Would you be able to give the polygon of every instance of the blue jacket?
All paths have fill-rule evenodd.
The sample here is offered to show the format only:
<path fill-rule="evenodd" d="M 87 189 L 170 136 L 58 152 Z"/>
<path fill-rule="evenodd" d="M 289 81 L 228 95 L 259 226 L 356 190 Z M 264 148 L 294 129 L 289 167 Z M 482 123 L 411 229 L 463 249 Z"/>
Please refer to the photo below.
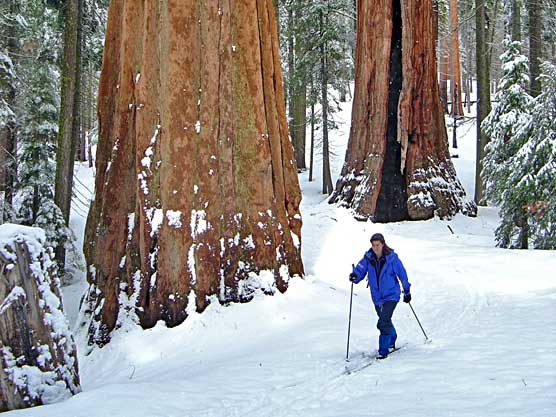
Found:
<path fill-rule="evenodd" d="M 392 249 L 388 254 L 377 259 L 372 249 L 369 249 L 364 256 L 354 268 L 353 272 L 356 276 L 355 283 L 362 281 L 367 274 L 368 286 L 370 289 L 372 300 L 375 305 L 383 305 L 385 301 L 399 301 L 401 292 L 398 280 L 401 281 L 405 293 L 409 293 L 411 284 L 409 283 L 406 271 L 397 254 Z M 377 278 L 377 271 L 381 271 Z"/>

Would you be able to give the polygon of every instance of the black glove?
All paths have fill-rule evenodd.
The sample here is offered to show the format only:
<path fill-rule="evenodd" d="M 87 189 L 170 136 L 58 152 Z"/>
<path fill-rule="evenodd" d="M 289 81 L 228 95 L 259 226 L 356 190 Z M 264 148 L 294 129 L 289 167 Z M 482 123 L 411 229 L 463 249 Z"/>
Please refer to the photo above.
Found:
<path fill-rule="evenodd" d="M 411 296 L 410 292 L 405 292 L 404 295 L 403 300 L 405 303 L 409 303 L 411 300 Z"/>
<path fill-rule="evenodd" d="M 352 282 L 353 282 L 357 279 L 357 275 L 355 273 L 351 273 L 349 276 L 349 280 Z"/>

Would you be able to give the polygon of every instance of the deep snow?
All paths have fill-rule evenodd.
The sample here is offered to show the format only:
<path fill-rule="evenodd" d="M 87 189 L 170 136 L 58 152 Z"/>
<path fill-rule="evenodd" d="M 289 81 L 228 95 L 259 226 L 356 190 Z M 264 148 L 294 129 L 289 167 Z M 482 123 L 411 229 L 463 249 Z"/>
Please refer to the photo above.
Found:
<path fill-rule="evenodd" d="M 111 344 L 86 356 L 83 338 L 79 339 L 80 367 L 83 392 L 64 402 L 5 414 L 9 416 L 73 417 L 82 416 L 179 417 L 276 416 L 517 416 L 556 417 L 556 257 L 554 251 L 519 251 L 494 248 L 493 231 L 498 221 L 495 208 L 481 208 L 476 219 L 459 215 L 450 221 L 403 222 L 386 225 L 355 221 L 348 211 L 329 204 L 320 192 L 320 164 L 317 160 L 317 181 L 308 183 L 308 173 L 299 174 L 303 195 L 302 251 L 307 277 L 293 280 L 287 293 L 271 297 L 259 296 L 249 304 L 222 307 L 214 303 L 201 315 L 195 315 L 179 326 L 168 330 L 162 323 L 147 331 L 132 326 L 115 334 Z M 369 245 L 369 236 L 381 231 L 405 264 L 412 285 L 413 305 L 431 341 L 424 344 L 424 337 L 408 306 L 401 302 L 393 315 L 403 349 L 358 373 L 344 376 L 350 286 L 347 275 Z M 377 345 L 376 315 L 363 282 L 355 287 L 351 333 L 350 357 L 355 360 L 364 352 L 373 353 Z M 473 195 L 475 127 L 467 125 L 460 129 L 456 168 L 468 195 Z M 333 179 L 340 172 L 348 136 L 350 103 L 338 117 L 344 121 L 334 135 Z M 71 323 L 76 322 L 79 299 L 86 285 L 82 281 L 64 289 L 64 301 Z M 76 170 L 81 181 L 92 189 L 92 173 L 82 164 Z M 84 219 L 74 213 L 72 226 L 81 239 Z"/>

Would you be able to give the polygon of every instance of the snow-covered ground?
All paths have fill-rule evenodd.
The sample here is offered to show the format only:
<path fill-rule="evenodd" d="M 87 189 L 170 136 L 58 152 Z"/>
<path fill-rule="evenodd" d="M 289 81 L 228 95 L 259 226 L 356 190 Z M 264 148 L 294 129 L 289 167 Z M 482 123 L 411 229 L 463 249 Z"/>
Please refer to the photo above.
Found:
<path fill-rule="evenodd" d="M 84 357 L 85 347 L 80 343 L 80 369 L 83 392 L 64 402 L 26 410 L 10 412 L 5 416 L 77 417 L 82 416 L 138 417 L 317 416 L 516 416 L 556 417 L 556 257 L 554 251 L 515 251 L 494 248 L 493 231 L 497 223 L 497 210 L 482 207 L 477 218 L 458 216 L 449 221 L 404 222 L 384 225 L 354 221 L 349 212 L 329 204 L 321 192 L 320 162 L 314 182 L 308 183 L 308 173 L 301 174 L 303 227 L 302 248 L 306 278 L 293 280 L 287 293 L 271 297 L 260 296 L 248 304 L 223 307 L 214 304 L 176 328 L 169 329 L 161 324 L 147 331 L 136 328 L 117 333 L 109 345 Z M 409 307 L 401 302 L 393 315 L 403 349 L 381 362 L 377 362 L 358 373 L 344 375 L 350 290 L 347 275 L 369 245 L 370 235 L 381 231 L 405 264 L 412 284 L 413 306 L 431 342 L 424 344 L 424 337 Z M 350 353 L 351 363 L 362 363 L 362 352 L 373 353 L 377 346 L 376 316 L 364 283 L 354 287 Z M 475 128 L 460 128 L 458 158 L 454 160 L 462 183 L 471 197 L 474 178 Z M 342 165 L 349 131 L 350 103 L 339 116 L 344 122 L 334 136 L 333 178 L 337 178 Z M 64 289 L 64 301 L 71 323 L 75 324 L 79 300 L 85 284 L 81 282 Z M 77 173 L 83 183 L 92 188 L 91 171 L 81 165 Z M 74 213 L 71 224 L 82 240 L 83 218 Z"/>

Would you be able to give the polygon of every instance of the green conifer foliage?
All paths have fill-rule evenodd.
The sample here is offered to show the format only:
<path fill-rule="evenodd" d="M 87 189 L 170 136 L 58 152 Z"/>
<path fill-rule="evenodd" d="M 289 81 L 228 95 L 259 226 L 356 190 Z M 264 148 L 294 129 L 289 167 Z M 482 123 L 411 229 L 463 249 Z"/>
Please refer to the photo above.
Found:
<path fill-rule="evenodd" d="M 17 212 L 18 223 L 44 228 L 48 244 L 54 249 L 61 245 L 70 244 L 73 240 L 71 231 L 65 224 L 60 210 L 54 203 L 53 185 L 54 181 L 57 133 L 60 101 L 59 94 L 59 75 L 57 65 L 60 51 L 58 39 L 56 10 L 50 9 L 42 2 L 29 2 L 24 5 L 26 27 L 25 36 L 21 41 L 26 52 L 21 63 L 21 73 L 24 80 L 20 87 L 20 96 L 19 100 L 22 125 L 20 130 L 18 160 L 19 165 L 17 186 L 19 206 Z"/>
<path fill-rule="evenodd" d="M 12 61 L 6 52 L 0 49 L 0 128 L 4 127 L 9 121 L 14 118 L 14 114 L 4 96 L 4 92 L 7 90 L 9 85 L 15 85 L 15 76 L 14 67 Z"/>
<path fill-rule="evenodd" d="M 527 194 L 527 212 L 529 217 L 531 242 L 534 247 L 540 249 L 556 249 L 556 65 L 546 62 L 541 67 L 541 93 L 534 101 L 531 117 L 523 127 L 522 131 L 528 133 L 529 140 L 518 152 L 516 159 L 519 163 L 513 167 L 518 171 L 515 175 L 523 177 L 519 184 Z"/>
<path fill-rule="evenodd" d="M 481 126 L 491 140 L 486 149 L 486 154 L 482 173 L 487 197 L 490 202 L 499 206 L 501 222 L 495 232 L 497 245 L 501 247 L 518 248 L 528 248 L 530 244 L 539 249 L 556 249 L 556 215 L 554 210 L 556 198 L 556 70 L 554 66 L 547 63 L 543 65 L 543 93 L 534 100 L 528 93 L 528 60 L 520 51 L 520 43 L 504 40 L 505 53 L 501 56 L 504 75 L 500 81 L 492 110 Z"/>
<path fill-rule="evenodd" d="M 321 61 L 324 48 L 325 58 L 326 81 L 329 90 L 338 92 L 338 94 L 328 94 L 326 106 L 328 116 L 326 121 L 328 129 L 332 130 L 337 128 L 333 115 L 339 111 L 339 101 L 350 96 L 350 83 L 353 79 L 353 50 L 355 46 L 355 26 L 356 12 L 353 0 L 289 0 L 280 3 L 280 35 L 282 66 L 284 77 L 284 88 L 287 93 L 287 101 L 291 100 L 302 88 L 306 86 L 307 98 L 305 104 L 309 107 L 317 102 L 322 110 L 322 80 Z M 321 133 L 323 122 L 322 113 L 320 109 L 316 121 L 320 126 Z M 321 16 L 328 23 L 321 28 Z M 288 20 L 288 13 L 293 17 Z M 292 45 L 287 44 L 293 41 Z"/>

